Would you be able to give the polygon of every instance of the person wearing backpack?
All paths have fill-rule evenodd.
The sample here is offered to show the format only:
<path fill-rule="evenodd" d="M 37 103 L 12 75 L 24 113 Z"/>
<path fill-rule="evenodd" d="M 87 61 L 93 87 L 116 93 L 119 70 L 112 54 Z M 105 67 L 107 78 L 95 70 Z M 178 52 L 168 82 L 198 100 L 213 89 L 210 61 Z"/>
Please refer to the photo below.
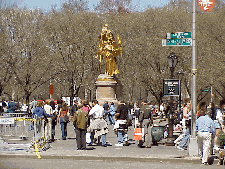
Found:
<path fill-rule="evenodd" d="M 82 108 L 85 106 L 80 105 L 79 104 L 78 109 L 74 114 L 73 118 L 72 119 L 74 125 L 76 129 L 76 134 L 77 146 L 77 150 L 85 150 L 86 148 L 86 135 L 88 123 L 88 115 L 87 111 L 86 111 Z"/>

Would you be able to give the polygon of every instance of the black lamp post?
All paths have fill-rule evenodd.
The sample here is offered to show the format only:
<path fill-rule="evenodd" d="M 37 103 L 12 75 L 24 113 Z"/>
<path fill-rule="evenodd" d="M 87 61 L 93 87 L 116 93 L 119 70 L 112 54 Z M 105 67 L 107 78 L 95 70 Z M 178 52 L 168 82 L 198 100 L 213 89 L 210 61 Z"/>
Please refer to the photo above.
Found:
<path fill-rule="evenodd" d="M 169 53 L 171 54 L 167 57 L 167 62 L 171 72 L 171 79 L 175 78 L 174 77 L 174 69 L 178 61 L 178 56 L 174 55 L 176 54 L 172 52 L 173 53 Z"/>
<path fill-rule="evenodd" d="M 185 73 L 180 71 L 178 72 L 177 73 L 178 77 L 179 76 L 180 81 L 180 85 L 181 87 L 182 79 L 182 78 L 184 74 Z M 180 86 L 179 97 L 179 107 L 181 111 L 181 88 Z"/>
<path fill-rule="evenodd" d="M 167 141 L 167 145 L 174 145 L 173 138 L 173 118 L 172 118 L 174 110 L 172 109 L 174 109 L 173 106 L 173 96 L 170 96 L 170 102 L 169 117 L 168 122 L 169 120 L 169 133 L 168 131 L 169 136 Z M 168 65 L 170 69 L 171 73 L 171 77 L 169 78 L 174 79 L 174 70 L 176 65 L 178 61 L 178 56 L 174 55 L 176 54 L 172 52 L 167 58 Z"/>

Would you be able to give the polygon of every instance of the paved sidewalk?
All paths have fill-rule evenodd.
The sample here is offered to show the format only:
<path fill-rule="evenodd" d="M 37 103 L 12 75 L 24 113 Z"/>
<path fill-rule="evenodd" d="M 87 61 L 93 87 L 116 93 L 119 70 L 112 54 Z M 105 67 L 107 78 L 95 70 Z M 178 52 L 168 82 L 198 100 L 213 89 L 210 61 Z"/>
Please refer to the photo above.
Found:
<path fill-rule="evenodd" d="M 117 147 L 114 145 L 117 143 L 117 139 L 116 135 L 113 131 L 113 126 L 109 126 L 110 131 L 107 135 L 107 142 L 112 146 L 104 147 L 98 145 L 88 146 L 86 147 L 94 150 L 77 150 L 75 137 L 75 133 L 71 124 L 68 125 L 68 133 L 67 140 L 62 140 L 61 137 L 60 127 L 59 123 L 56 127 L 56 141 L 49 144 L 51 147 L 45 151 L 39 153 L 42 159 L 67 159 L 65 158 L 78 160 L 83 159 L 95 160 L 102 159 L 100 160 L 131 161 L 160 161 L 164 162 L 166 161 L 180 163 L 185 162 L 196 163 L 200 164 L 201 162 L 198 157 L 192 157 L 194 158 L 189 157 L 187 151 L 182 151 L 177 149 L 173 146 L 165 146 L 162 141 L 156 146 L 153 145 L 152 148 L 139 148 L 137 145 L 137 141 L 132 140 L 133 138 L 133 128 L 129 129 L 128 135 L 130 144 L 129 146 Z M 29 144 L 24 144 L 21 142 L 23 144 L 9 144 L 8 147 L 12 147 L 7 149 L 0 149 L 0 156 L 14 157 L 37 158 L 37 156 L 33 148 L 32 148 L 27 152 Z"/>

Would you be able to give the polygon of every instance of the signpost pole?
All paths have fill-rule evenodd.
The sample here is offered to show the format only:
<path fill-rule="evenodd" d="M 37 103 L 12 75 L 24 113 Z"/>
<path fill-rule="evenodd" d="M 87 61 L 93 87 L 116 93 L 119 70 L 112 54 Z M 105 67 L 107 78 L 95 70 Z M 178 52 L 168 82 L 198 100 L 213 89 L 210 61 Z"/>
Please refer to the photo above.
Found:
<path fill-rule="evenodd" d="M 197 0 L 193 0 L 193 14 L 192 31 L 192 37 L 193 35 L 192 44 L 193 44 L 192 47 L 192 97 L 191 95 L 192 101 L 192 137 L 194 137 L 196 136 L 195 125 L 196 117 L 195 119 L 196 115 L 196 106 L 197 108 L 196 101 L 197 103 L 196 96 L 196 75 L 197 71 L 196 66 L 196 3 L 195 1 Z"/>
<path fill-rule="evenodd" d="M 198 147 L 197 143 L 195 126 L 196 122 L 196 109 L 197 105 L 196 92 L 196 76 L 197 72 L 196 63 L 196 0 L 193 0 L 193 13 L 192 30 L 192 75 L 192 79 L 191 90 L 192 88 L 191 95 L 191 107 L 192 105 L 191 112 L 191 135 L 189 149 L 189 155 L 192 156 L 197 156 L 198 154 Z"/>

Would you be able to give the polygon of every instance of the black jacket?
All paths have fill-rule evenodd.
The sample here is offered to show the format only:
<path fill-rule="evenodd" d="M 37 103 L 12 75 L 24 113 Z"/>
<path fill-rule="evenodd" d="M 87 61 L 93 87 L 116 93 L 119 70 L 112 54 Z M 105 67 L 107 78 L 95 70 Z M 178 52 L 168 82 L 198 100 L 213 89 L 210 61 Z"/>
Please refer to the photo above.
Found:
<path fill-rule="evenodd" d="M 117 117 L 118 120 L 126 120 L 128 117 L 128 107 L 124 104 L 122 104 L 118 106 L 116 112 L 116 113 L 120 113 L 119 114 Z"/>

